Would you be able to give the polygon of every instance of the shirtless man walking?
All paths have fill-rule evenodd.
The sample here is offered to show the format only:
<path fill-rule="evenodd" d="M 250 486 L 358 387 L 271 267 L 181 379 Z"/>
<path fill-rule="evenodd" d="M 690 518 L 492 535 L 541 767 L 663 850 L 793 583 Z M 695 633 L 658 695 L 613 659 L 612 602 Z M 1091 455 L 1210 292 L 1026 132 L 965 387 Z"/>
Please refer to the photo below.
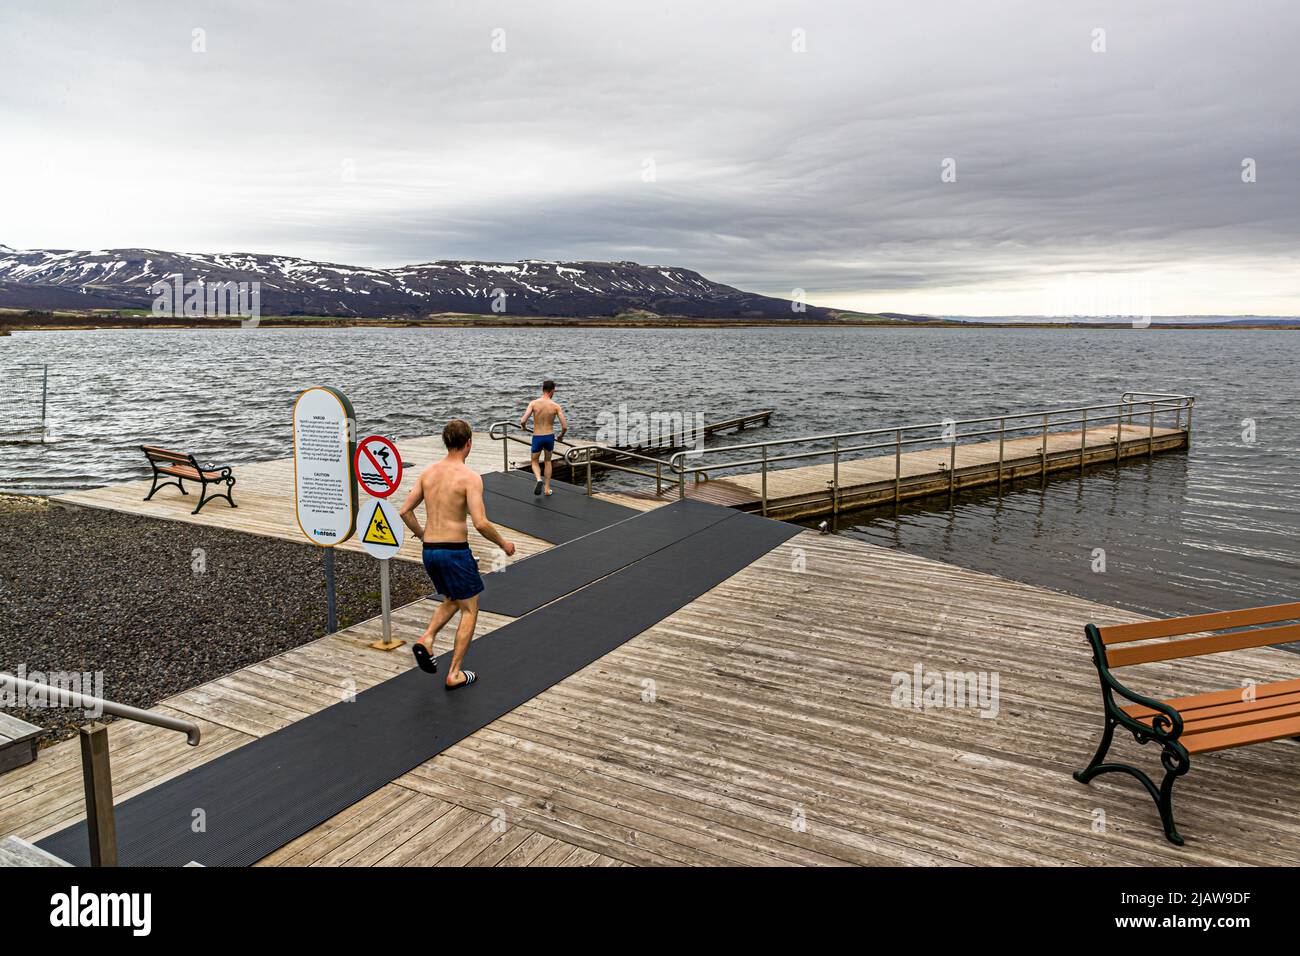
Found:
<path fill-rule="evenodd" d="M 436 635 L 458 611 L 462 614 L 456 632 L 450 669 L 446 677 L 446 689 L 453 690 L 474 683 L 477 674 L 460 668 L 476 628 L 478 612 L 478 596 L 484 589 L 476 561 L 468 546 L 466 521 L 467 515 L 479 533 L 502 549 L 508 557 L 515 553 L 515 545 L 503 537 L 487 518 L 484 507 L 482 478 L 464 463 L 472 447 L 472 430 L 464 420 L 452 419 L 441 434 L 447 450 L 445 458 L 426 467 L 399 512 L 403 522 L 423 543 L 423 564 L 443 599 L 425 631 L 412 648 L 417 664 L 428 673 L 436 673 L 436 662 L 431 653 Z M 414 512 L 423 500 L 427 522 L 422 528 Z"/>
<path fill-rule="evenodd" d="M 567 431 L 567 422 L 562 408 L 553 398 L 556 386 L 553 380 L 547 379 L 542 384 L 542 395 L 529 404 L 520 420 L 520 428 L 525 427 L 530 415 L 533 420 L 531 450 L 531 468 L 536 480 L 533 494 L 540 495 L 544 490 L 547 496 L 551 495 L 552 460 L 556 439 L 562 440 Z M 557 437 L 553 434 L 555 421 L 558 417 L 562 429 Z M 544 452 L 544 464 L 538 462 Z"/>

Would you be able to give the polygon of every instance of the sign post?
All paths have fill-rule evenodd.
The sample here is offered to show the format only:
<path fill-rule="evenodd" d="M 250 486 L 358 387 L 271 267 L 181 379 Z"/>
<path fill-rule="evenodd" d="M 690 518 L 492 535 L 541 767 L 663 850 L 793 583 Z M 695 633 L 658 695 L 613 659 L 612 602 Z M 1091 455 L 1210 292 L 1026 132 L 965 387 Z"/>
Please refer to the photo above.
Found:
<path fill-rule="evenodd" d="M 329 387 L 321 386 L 307 389 L 296 399 L 293 416 L 296 519 L 302 532 L 312 543 L 324 548 L 327 598 L 327 626 L 330 633 L 337 630 L 333 547 L 349 539 L 355 528 L 357 507 L 353 434 L 355 416 L 350 402 L 342 392 Z"/>
<path fill-rule="evenodd" d="M 389 651 L 401 646 L 406 642 L 392 637 L 389 567 L 389 560 L 400 550 L 405 534 L 405 527 L 397 508 L 386 500 L 398 490 L 404 466 L 396 447 L 389 439 L 376 435 L 367 437 L 358 442 L 355 453 L 355 469 L 359 484 L 373 499 L 362 506 L 357 526 L 361 531 L 361 542 L 366 551 L 379 560 L 383 637 L 368 646 L 376 649 Z"/>

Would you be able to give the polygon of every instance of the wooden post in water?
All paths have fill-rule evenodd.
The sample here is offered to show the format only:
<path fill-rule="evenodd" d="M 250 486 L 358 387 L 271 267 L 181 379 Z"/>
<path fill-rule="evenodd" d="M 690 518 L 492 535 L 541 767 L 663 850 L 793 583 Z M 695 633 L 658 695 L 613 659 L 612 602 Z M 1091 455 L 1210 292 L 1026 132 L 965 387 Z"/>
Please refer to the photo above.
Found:
<path fill-rule="evenodd" d="M 107 726 L 98 722 L 79 728 L 91 866 L 116 867 L 118 862 Z"/>
<path fill-rule="evenodd" d="M 900 502 L 901 476 L 901 428 L 896 431 L 896 457 L 895 480 L 894 486 L 895 494 L 894 502 L 896 511 Z"/>
<path fill-rule="evenodd" d="M 1087 414 L 1087 409 L 1084 409 L 1082 417 L 1082 425 L 1080 451 L 1080 474 L 1083 475 L 1086 456 L 1086 450 Z"/>
<path fill-rule="evenodd" d="M 1047 447 L 1048 425 L 1048 415 L 1044 414 L 1043 419 L 1041 449 L 1041 469 L 1040 480 L 1044 485 L 1046 481 L 1047 471 Z"/>
<path fill-rule="evenodd" d="M 1117 466 L 1120 462 L 1121 456 L 1123 418 L 1123 411 L 1117 412 L 1116 439 L 1116 447 L 1115 462 Z"/>
<path fill-rule="evenodd" d="M 954 424 L 954 431 L 950 448 L 949 479 L 949 489 L 950 507 L 952 507 L 955 501 L 955 479 L 956 461 L 957 439 L 956 427 Z"/>
<path fill-rule="evenodd" d="M 833 469 L 832 492 L 832 515 L 838 515 L 839 509 L 839 439 L 837 435 L 833 440 Z"/>
<path fill-rule="evenodd" d="M 1005 418 L 1000 418 L 997 477 L 997 489 L 1000 496 L 1002 491 L 1003 475 L 1004 450 L 1005 436 Z"/>
<path fill-rule="evenodd" d="M 1153 458 L 1154 452 L 1153 444 L 1154 440 L 1155 402 L 1148 403 L 1150 407 L 1149 414 L 1148 454 L 1149 459 Z"/>

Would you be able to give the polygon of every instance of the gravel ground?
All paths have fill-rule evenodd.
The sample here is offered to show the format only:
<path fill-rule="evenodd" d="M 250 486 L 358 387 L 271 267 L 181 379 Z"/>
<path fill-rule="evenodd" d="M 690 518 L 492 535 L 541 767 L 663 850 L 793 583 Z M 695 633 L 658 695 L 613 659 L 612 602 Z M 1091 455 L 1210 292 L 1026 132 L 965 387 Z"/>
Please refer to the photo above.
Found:
<path fill-rule="evenodd" d="M 103 697 L 142 707 L 325 635 L 325 597 L 322 552 L 306 544 L 109 512 L 53 505 L 41 498 L 0 496 L 0 669 L 5 671 L 102 673 Z M 343 628 L 380 613 L 379 574 L 374 558 L 341 550 L 335 557 L 339 625 Z M 82 712 L 68 709 L 4 707 L 7 713 L 47 729 L 46 741 L 68 737 L 86 718 Z M 390 568 L 394 607 L 425 597 L 433 589 L 420 565 L 395 560 Z"/>

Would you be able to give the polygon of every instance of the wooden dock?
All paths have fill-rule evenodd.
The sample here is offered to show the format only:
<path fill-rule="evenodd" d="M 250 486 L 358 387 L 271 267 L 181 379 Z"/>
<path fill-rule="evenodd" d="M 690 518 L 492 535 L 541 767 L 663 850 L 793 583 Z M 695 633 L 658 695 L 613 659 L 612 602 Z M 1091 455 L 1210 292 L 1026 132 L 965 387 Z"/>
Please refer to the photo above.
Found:
<path fill-rule="evenodd" d="M 1188 447 L 1188 433 L 1181 429 L 1126 425 L 1094 429 L 1051 432 L 1045 441 L 1038 435 L 972 443 L 930 447 L 920 450 L 799 466 L 686 482 L 684 496 L 782 519 L 800 519 L 942 495 L 951 497 L 968 489 L 997 486 L 1102 464 L 1143 457 Z M 670 500 L 680 496 L 677 483 L 657 494 L 633 491 L 636 496 Z"/>
<path fill-rule="evenodd" d="M 1069 775 L 1086 764 L 1101 732 L 1099 693 L 1082 625 L 1137 621 L 1141 617 L 1078 598 L 835 536 L 804 531 L 633 639 L 262 860 L 260 865 L 1300 865 L 1300 749 L 1290 740 L 1200 757 L 1174 799 L 1185 848 L 1166 842 L 1146 793 L 1126 777 L 1079 785 Z M 411 668 L 410 656 L 371 650 L 382 629 L 377 617 L 171 697 L 154 709 L 200 723 L 204 742 L 192 749 L 174 732 L 121 720 L 110 731 L 116 797 L 119 801 Z M 211 505 L 195 517 L 179 495 L 142 502 L 146 481 L 60 496 L 61 502 L 303 541 L 293 519 L 292 462 L 237 467 L 236 510 Z M 76 740 L 49 747 L 37 762 L 0 776 L 0 835 L 35 841 L 84 816 L 80 756 Z M 1133 668 L 1131 687 L 1162 698 L 1296 677 L 1300 657 L 1267 648 Z M 898 694 L 919 667 L 924 674 L 971 675 L 998 691 L 978 706 L 926 707 Z M 1186 437 L 1143 432 L 1116 445 L 1079 437 L 1085 464 L 1176 447 Z M 434 605 L 421 601 L 394 611 L 394 634 L 411 639 L 423 629 Z M 1043 457 L 1008 441 L 1002 477 L 1026 477 Z M 937 480 L 932 451 L 905 455 L 910 488 Z M 400 442 L 412 472 L 438 452 L 435 438 Z M 846 474 L 863 489 L 892 483 L 870 459 Z M 976 444 L 959 447 L 957 479 L 988 469 Z M 1129 739 L 1115 742 L 1121 759 L 1152 766 L 1158 757 Z M 502 463 L 494 442 L 478 441 L 471 464 L 484 471 Z M 768 486 L 786 499 L 814 493 L 807 479 L 792 476 L 789 485 Z M 1070 466 L 1067 438 L 1049 447 L 1047 472 Z M 600 497 L 650 509 L 662 502 L 614 492 Z M 526 555 L 551 545 L 511 533 Z M 483 613 L 480 635 L 512 619 Z M 492 551 L 471 532 L 471 545 L 481 559 Z"/>
<path fill-rule="evenodd" d="M 1086 620 L 1113 623 L 1138 618 L 1084 600 L 846 539 L 804 532 L 643 634 L 266 858 L 262 865 L 1006 865 L 1295 865 L 1300 863 L 1300 749 L 1289 740 L 1197 759 L 1175 800 L 1186 848 L 1165 842 L 1148 797 L 1130 780 L 1077 784 L 1069 774 L 1088 762 L 1100 730 L 1098 690 L 1081 629 Z M 118 801 L 341 699 L 411 667 L 408 657 L 370 650 L 381 625 L 372 620 L 169 698 L 157 709 L 199 721 L 204 743 L 191 749 L 178 734 L 123 721 L 110 730 Z M 36 840 L 83 815 L 80 760 L 75 740 L 46 749 L 38 762 L 0 777 L 0 833 Z M 1296 676 L 1296 656 L 1266 649 L 1141 667 L 1137 689 L 1166 696 Z M 974 710 L 895 707 L 894 683 L 919 664 L 928 670 L 998 674 L 1000 691 L 995 717 Z M 424 625 L 432 606 L 421 601 L 396 611 L 397 633 L 412 636 Z M 1156 757 L 1125 739 L 1121 757 L 1144 766 Z M 483 614 L 485 632 L 509 619 Z"/>

